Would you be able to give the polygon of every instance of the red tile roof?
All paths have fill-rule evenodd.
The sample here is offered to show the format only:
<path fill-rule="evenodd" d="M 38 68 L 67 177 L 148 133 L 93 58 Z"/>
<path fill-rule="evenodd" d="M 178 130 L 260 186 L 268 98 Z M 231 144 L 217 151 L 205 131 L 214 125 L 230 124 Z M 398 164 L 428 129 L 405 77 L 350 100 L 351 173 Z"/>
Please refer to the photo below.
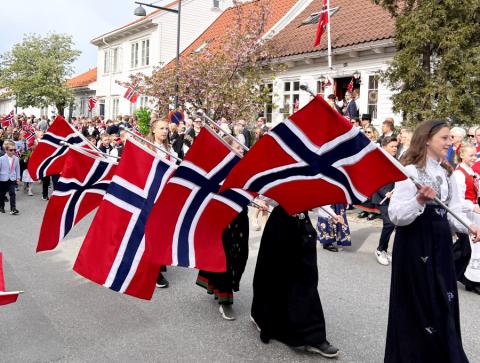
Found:
<path fill-rule="evenodd" d="M 71 79 L 67 80 L 67 84 L 70 88 L 74 88 L 85 87 L 92 83 L 96 81 L 97 77 L 97 69 L 96 67 L 92 69 L 75 77 Z"/>
<path fill-rule="evenodd" d="M 189 55 L 205 43 L 208 43 L 208 48 L 213 49 L 220 48 L 225 43 L 226 31 L 234 23 L 235 11 L 238 7 L 242 7 L 242 11 L 247 12 L 254 11 L 256 6 L 258 6 L 258 0 L 254 0 L 235 7 L 228 8 L 192 43 L 181 53 L 181 56 Z M 270 11 L 267 20 L 266 31 L 270 30 L 297 2 L 299 0 L 270 0 Z M 174 60 L 168 64 L 170 65 L 176 60 Z"/>
<path fill-rule="evenodd" d="M 333 49 L 359 44 L 372 41 L 393 38 L 395 31 L 395 24 L 389 13 L 379 6 L 374 4 L 371 0 L 330 0 L 330 8 L 339 7 L 338 11 L 331 17 L 331 36 Z M 323 0 L 313 0 L 312 3 L 272 39 L 274 47 L 277 49 L 278 56 L 287 56 L 314 52 L 327 49 L 327 34 L 325 32 L 318 47 L 313 46 L 316 30 L 319 23 L 304 25 L 300 25 L 313 13 L 318 13 L 322 7 Z"/>

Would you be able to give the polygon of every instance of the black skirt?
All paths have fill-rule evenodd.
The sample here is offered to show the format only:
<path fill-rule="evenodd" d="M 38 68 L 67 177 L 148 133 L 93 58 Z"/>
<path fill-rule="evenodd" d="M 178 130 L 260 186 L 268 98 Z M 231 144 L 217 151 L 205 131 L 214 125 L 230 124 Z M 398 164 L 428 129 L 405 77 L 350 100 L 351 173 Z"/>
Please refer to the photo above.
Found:
<path fill-rule="evenodd" d="M 251 314 L 261 331 L 261 338 L 265 342 L 272 338 L 291 346 L 317 345 L 326 341 L 325 322 L 321 302 L 317 288 L 318 278 L 316 246 L 316 232 L 307 214 L 303 219 L 289 216 L 281 207 L 276 207 L 271 214 L 267 222 L 261 241 L 253 282 L 253 298 Z"/>
<path fill-rule="evenodd" d="M 452 252 L 452 236 L 445 209 L 431 205 L 427 205 L 423 214 L 419 216 L 410 225 L 397 227 L 393 250 L 390 301 L 385 357 L 385 362 L 394 363 L 454 363 L 463 363 L 468 361 L 462 346 L 459 317 L 459 309 L 456 276 Z"/>

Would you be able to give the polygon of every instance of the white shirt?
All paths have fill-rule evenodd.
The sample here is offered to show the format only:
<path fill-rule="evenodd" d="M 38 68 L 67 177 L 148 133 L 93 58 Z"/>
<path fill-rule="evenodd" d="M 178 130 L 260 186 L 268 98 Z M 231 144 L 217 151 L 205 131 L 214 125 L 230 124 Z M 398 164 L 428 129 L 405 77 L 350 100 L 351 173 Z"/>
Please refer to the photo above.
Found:
<path fill-rule="evenodd" d="M 159 156 L 173 161 L 174 162 L 177 160 L 173 158 L 168 154 L 174 155 L 172 156 L 177 157 L 178 157 L 178 155 L 171 147 L 167 154 L 164 145 L 159 143 L 155 143 L 156 147 L 157 145 L 156 154 Z"/>
<path fill-rule="evenodd" d="M 325 218 L 332 218 L 331 215 L 336 215 L 335 211 L 332 209 L 330 205 L 324 205 L 326 206 L 319 207 L 314 209 L 315 214 L 316 213 L 318 217 Z M 330 212 L 331 214 L 327 213 Z"/>
<path fill-rule="evenodd" d="M 472 202 L 472 201 L 465 199 L 466 185 L 466 180 L 465 176 L 462 171 L 458 170 L 454 170 L 453 175 L 457 183 L 458 189 L 459 198 L 462 200 L 464 212 L 473 212 L 473 210 L 477 205 Z M 475 173 L 470 167 L 463 163 L 459 165 L 470 175 L 474 176 Z"/>
<path fill-rule="evenodd" d="M 407 179 L 396 183 L 390 201 L 388 211 L 391 222 L 398 226 L 403 226 L 411 224 L 416 218 L 424 212 L 425 206 L 423 206 L 416 200 L 417 192 L 417 188 L 410 179 Z M 451 185 L 451 199 L 448 204 L 449 208 L 462 218 L 469 224 L 473 224 L 463 211 L 463 203 L 459 196 L 458 187 L 454 176 L 447 177 L 445 169 L 441 166 L 439 162 L 427 157 L 425 170 L 428 175 L 435 180 L 441 180 L 440 189 L 440 195 L 436 195 L 442 202 L 446 202 L 448 195 L 448 186 L 447 179 L 448 177 Z M 448 216 L 450 224 L 458 231 L 463 233 L 467 233 L 467 228 L 449 214 Z M 418 173 L 417 168 L 413 165 L 406 165 L 408 175 L 418 179 Z"/>

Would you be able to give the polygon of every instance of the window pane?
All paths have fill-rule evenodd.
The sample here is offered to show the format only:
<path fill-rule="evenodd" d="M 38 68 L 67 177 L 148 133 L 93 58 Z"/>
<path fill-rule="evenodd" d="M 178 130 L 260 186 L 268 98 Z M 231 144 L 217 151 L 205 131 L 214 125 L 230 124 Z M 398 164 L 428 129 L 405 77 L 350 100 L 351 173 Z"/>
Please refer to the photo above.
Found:
<path fill-rule="evenodd" d="M 369 76 L 369 89 L 378 89 L 378 79 L 375 79 L 378 77 L 370 75 L 372 76 Z"/>
<path fill-rule="evenodd" d="M 297 81 L 295 82 L 294 83 L 294 91 L 299 91 L 300 89 L 300 83 L 301 82 Z"/>
<path fill-rule="evenodd" d="M 145 65 L 149 65 L 149 40 L 146 40 L 146 47 L 145 56 L 146 54 L 145 61 Z"/>
<path fill-rule="evenodd" d="M 134 44 L 132 44 L 131 47 L 131 68 L 134 68 Z"/>
<path fill-rule="evenodd" d="M 289 90 L 290 92 L 291 84 L 290 82 L 289 82 L 285 82 L 284 85 L 284 91 L 288 92 Z"/>

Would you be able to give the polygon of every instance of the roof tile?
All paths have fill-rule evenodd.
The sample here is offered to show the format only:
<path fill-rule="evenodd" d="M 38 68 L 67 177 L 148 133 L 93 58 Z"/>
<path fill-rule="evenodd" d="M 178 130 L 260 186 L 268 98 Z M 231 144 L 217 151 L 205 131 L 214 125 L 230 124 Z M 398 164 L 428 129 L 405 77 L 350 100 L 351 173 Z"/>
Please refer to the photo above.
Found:
<path fill-rule="evenodd" d="M 67 84 L 70 88 L 74 88 L 85 87 L 92 83 L 96 81 L 97 77 L 97 69 L 96 67 L 75 77 L 71 79 L 67 80 Z"/>

